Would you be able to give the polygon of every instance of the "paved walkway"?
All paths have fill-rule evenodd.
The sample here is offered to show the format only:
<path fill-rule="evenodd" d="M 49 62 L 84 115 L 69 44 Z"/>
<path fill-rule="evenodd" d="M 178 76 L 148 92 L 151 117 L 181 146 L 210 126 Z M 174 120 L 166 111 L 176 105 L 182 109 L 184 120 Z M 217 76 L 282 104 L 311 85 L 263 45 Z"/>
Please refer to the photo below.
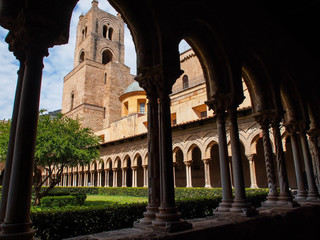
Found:
<path fill-rule="evenodd" d="M 211 217 L 188 220 L 192 225 L 192 229 L 174 233 L 170 233 L 163 230 L 148 228 L 131 228 L 105 232 L 84 236 L 70 238 L 67 240 L 144 240 L 167 239 L 195 240 L 216 239 L 253 239 L 257 240 L 268 239 L 307 239 L 316 237 L 315 239 L 319 238 L 320 220 L 320 202 L 301 203 L 301 207 L 295 208 L 283 208 L 278 207 L 272 208 L 264 207 L 259 209 L 259 215 L 252 217 L 246 217 L 231 213 L 218 213 Z"/>

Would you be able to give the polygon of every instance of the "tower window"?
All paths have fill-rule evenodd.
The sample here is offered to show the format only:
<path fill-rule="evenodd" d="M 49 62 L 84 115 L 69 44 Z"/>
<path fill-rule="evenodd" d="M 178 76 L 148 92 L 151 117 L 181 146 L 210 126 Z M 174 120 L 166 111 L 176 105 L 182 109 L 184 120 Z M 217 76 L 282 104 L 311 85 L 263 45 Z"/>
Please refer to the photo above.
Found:
<path fill-rule="evenodd" d="M 108 33 L 108 39 L 111 40 L 112 40 L 113 33 L 113 29 L 111 28 L 109 28 Z"/>
<path fill-rule="evenodd" d="M 112 59 L 112 54 L 109 50 L 105 50 L 104 52 L 103 50 L 102 57 L 102 64 L 106 64 L 110 62 Z"/>
<path fill-rule="evenodd" d="M 106 116 L 106 107 L 104 107 L 103 111 L 104 109 L 103 113 L 104 117 L 103 115 L 104 120 Z"/>
<path fill-rule="evenodd" d="M 79 60 L 79 64 L 80 63 L 84 61 L 85 54 L 83 50 L 80 54 Z"/>
<path fill-rule="evenodd" d="M 72 91 L 71 96 L 71 101 L 70 110 L 72 110 L 74 106 L 74 94 Z"/>
<path fill-rule="evenodd" d="M 186 75 L 184 75 L 182 80 L 183 82 L 183 89 L 185 89 L 189 87 L 189 83 L 188 76 Z"/>
<path fill-rule="evenodd" d="M 106 38 L 107 38 L 107 32 L 108 28 L 105 24 L 103 27 L 103 37 Z"/>
<path fill-rule="evenodd" d="M 107 73 L 105 73 L 104 78 L 104 84 L 106 84 L 107 80 Z"/>

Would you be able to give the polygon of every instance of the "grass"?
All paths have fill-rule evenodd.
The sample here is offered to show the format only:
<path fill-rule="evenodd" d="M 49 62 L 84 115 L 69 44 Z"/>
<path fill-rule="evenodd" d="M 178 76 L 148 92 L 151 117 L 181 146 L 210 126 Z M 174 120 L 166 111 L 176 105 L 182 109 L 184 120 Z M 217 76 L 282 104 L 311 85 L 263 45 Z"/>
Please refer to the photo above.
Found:
<path fill-rule="evenodd" d="M 99 205 L 104 205 L 112 203 L 117 203 L 121 204 L 132 203 L 143 202 L 147 202 L 148 199 L 145 197 L 141 197 L 123 196 L 117 196 L 99 195 L 87 195 L 87 198 L 84 205 L 86 206 Z"/>

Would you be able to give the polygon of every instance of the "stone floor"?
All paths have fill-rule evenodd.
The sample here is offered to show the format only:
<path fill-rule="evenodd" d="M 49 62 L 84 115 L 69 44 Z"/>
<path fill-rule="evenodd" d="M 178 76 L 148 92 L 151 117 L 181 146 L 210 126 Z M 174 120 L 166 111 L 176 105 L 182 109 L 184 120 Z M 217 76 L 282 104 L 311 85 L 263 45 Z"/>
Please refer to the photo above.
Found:
<path fill-rule="evenodd" d="M 211 217 L 188 220 L 192 225 L 192 229 L 173 233 L 158 229 L 146 228 L 131 228 L 118 230 L 71 238 L 68 240 L 140 240 L 163 239 L 199 240 L 210 239 L 227 239 L 231 238 L 242 239 L 253 239 L 257 240 L 270 239 L 319 239 L 320 235 L 320 201 L 318 202 L 306 202 L 300 203 L 301 206 L 296 208 L 274 207 L 262 207 L 258 209 L 259 215 L 252 217 L 246 217 L 233 213 L 218 213 Z"/>

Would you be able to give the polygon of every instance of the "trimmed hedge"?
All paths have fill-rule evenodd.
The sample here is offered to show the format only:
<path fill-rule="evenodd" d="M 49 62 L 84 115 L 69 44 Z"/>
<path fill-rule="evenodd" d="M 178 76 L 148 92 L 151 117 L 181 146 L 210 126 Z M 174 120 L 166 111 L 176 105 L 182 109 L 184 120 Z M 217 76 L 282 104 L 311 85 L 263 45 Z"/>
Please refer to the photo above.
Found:
<path fill-rule="evenodd" d="M 69 205 L 75 206 L 78 205 L 83 205 L 85 201 L 87 196 L 84 194 L 75 194 L 73 195 L 69 195 L 67 196 L 63 195 L 55 196 L 51 196 L 43 197 L 41 200 L 41 206 L 44 207 L 49 207 L 53 208 L 57 207 L 61 207 Z"/>
<path fill-rule="evenodd" d="M 59 209 L 41 210 L 34 210 L 31 214 L 31 219 L 33 223 L 33 227 L 37 230 L 36 237 L 43 239 L 59 239 L 82 235 L 91 234 L 99 232 L 132 227 L 134 222 L 143 217 L 147 203 L 135 203 L 133 204 L 114 204 L 102 206 L 96 206 L 68 207 Z M 176 188 L 176 204 L 183 219 L 199 218 L 213 215 L 215 209 L 219 204 L 221 200 L 221 189 L 189 188 Z M 265 200 L 268 192 L 268 189 L 247 189 L 247 197 L 254 207 L 259 207 L 261 202 Z M 143 192 L 142 188 L 123 188 L 122 193 L 129 193 L 139 197 Z M 115 195 L 119 195 L 119 188 L 115 188 L 111 191 Z M 62 188 L 58 187 L 55 191 L 66 190 L 66 187 Z M 82 188 L 72 188 L 74 193 Z M 82 192 L 89 191 L 88 187 L 80 191 Z M 90 191 L 96 191 L 101 188 L 93 188 Z"/>

